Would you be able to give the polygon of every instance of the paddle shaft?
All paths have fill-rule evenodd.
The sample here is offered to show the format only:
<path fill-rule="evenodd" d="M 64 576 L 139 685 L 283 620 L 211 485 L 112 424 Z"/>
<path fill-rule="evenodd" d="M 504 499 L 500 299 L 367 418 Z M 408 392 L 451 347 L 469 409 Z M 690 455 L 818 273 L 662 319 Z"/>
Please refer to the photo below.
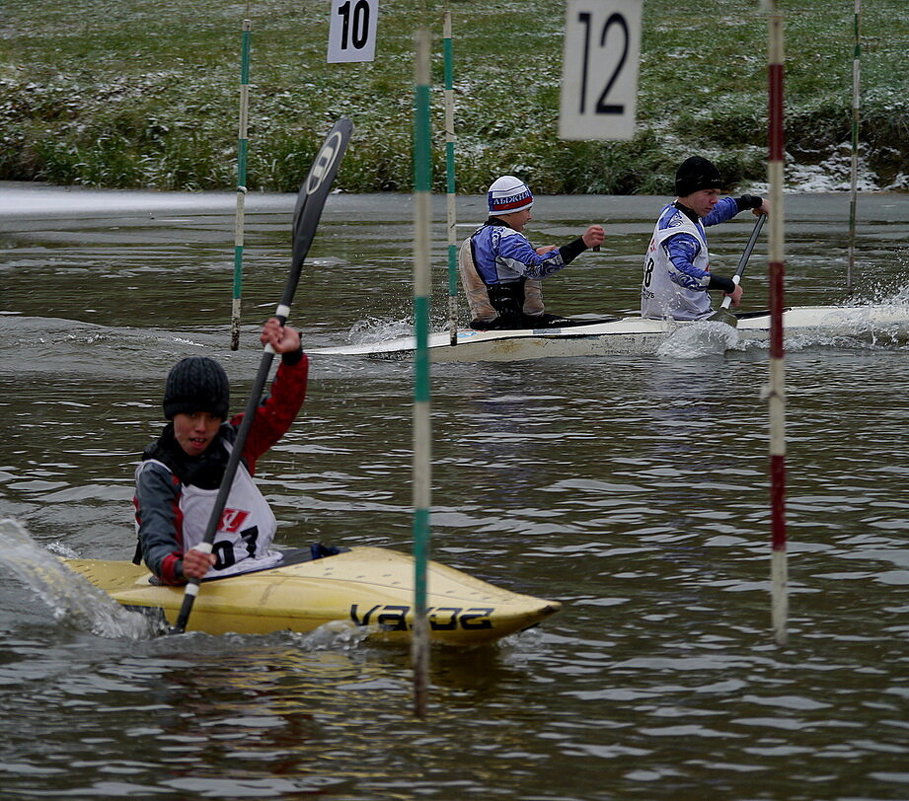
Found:
<path fill-rule="evenodd" d="M 741 279 L 751 255 L 767 215 L 762 213 L 758 218 L 755 224 L 746 247 L 741 256 L 735 273 L 732 279 L 736 286 L 740 284 Z M 725 295 L 720 308 L 727 309 L 731 306 L 732 299 L 731 295 Z"/>
<path fill-rule="evenodd" d="M 287 319 L 306 256 L 315 234 L 324 204 L 350 137 L 352 126 L 349 120 L 341 118 L 335 125 L 320 149 L 298 194 L 293 221 L 293 239 L 291 267 L 275 315 L 283 326 Z M 264 350 L 253 386 L 241 421 L 202 541 L 196 548 L 206 553 L 212 553 L 214 540 L 242 455 L 243 450 L 268 378 L 274 355 L 272 345 L 267 345 Z M 185 631 L 200 585 L 199 579 L 190 578 L 185 589 L 182 605 L 176 621 L 170 633 L 181 633 Z"/>

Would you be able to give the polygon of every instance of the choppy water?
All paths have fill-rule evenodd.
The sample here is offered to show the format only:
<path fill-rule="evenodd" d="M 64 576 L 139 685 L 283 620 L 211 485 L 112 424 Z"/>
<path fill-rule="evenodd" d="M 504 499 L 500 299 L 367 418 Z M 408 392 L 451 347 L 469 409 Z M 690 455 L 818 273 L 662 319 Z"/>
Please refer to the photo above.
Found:
<path fill-rule="evenodd" d="M 746 799 L 909 799 L 909 505 L 906 500 L 909 351 L 899 343 L 834 335 L 788 341 L 789 646 L 776 647 L 770 629 L 765 344 L 744 342 L 725 354 L 692 359 L 680 353 L 434 366 L 434 556 L 502 586 L 564 601 L 567 607 L 541 627 L 482 651 L 433 652 L 431 713 L 425 721 L 412 717 L 409 654 L 331 635 L 153 637 L 120 625 L 101 599 L 48 595 L 28 565 L 57 554 L 129 559 L 134 546 L 130 514 L 132 464 L 161 426 L 159 401 L 166 369 L 180 356 L 202 351 L 225 361 L 239 407 L 259 359 L 254 330 L 276 305 L 289 259 L 290 198 L 250 197 L 243 347 L 229 352 L 233 198 L 123 195 L 4 188 L 0 226 L 0 516 L 19 520 L 34 541 L 22 544 L 3 523 L 0 593 L 0 783 L 3 799 L 81 798 L 563 799 L 567 801 Z M 295 429 L 259 464 L 259 478 L 280 519 L 279 542 L 297 546 L 313 541 L 410 547 L 410 368 L 407 363 L 314 359 L 310 395 Z M 410 210 L 406 197 L 331 197 L 291 316 L 310 348 L 405 329 L 410 307 Z M 607 245 L 550 281 L 550 307 L 565 314 L 634 308 L 640 258 L 661 200 L 656 198 L 540 198 L 533 226 L 540 244 L 561 241 L 590 220 L 606 220 Z M 800 305 L 843 302 L 848 198 L 841 196 L 788 196 L 787 302 Z M 909 196 L 863 196 L 855 302 L 905 302 Z M 712 234 L 717 266 L 733 265 L 751 227 L 744 217 Z M 766 305 L 762 245 L 744 279 L 750 308 Z M 483 217 L 479 198 L 463 198 L 458 216 L 467 223 Z M 439 266 L 445 263 L 442 225 L 435 238 Z"/>

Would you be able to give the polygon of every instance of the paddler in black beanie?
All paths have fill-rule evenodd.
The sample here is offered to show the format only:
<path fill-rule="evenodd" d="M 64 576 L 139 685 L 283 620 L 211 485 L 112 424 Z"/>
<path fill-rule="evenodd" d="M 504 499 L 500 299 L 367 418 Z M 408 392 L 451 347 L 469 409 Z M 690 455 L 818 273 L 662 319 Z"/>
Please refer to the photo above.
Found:
<path fill-rule="evenodd" d="M 159 438 L 147 447 L 135 472 L 135 518 L 138 541 L 135 563 L 142 559 L 162 584 L 181 585 L 189 578 L 224 575 L 273 566 L 281 560 L 281 553 L 270 548 L 277 527 L 274 515 L 252 478 L 256 460 L 281 438 L 297 416 L 306 394 L 308 366 L 298 331 L 273 318 L 264 324 L 259 340 L 282 357 L 268 396 L 261 401 L 247 436 L 241 460 L 216 533 L 211 554 L 194 547 L 202 542 L 243 413 L 229 418 L 229 381 L 220 363 L 207 356 L 191 356 L 175 364 L 167 378 L 162 406 L 165 418 L 170 421 Z"/>
<path fill-rule="evenodd" d="M 723 182 L 715 165 L 705 158 L 696 155 L 685 160 L 678 168 L 675 181 L 676 200 L 664 207 L 660 213 L 645 257 L 641 297 L 641 317 L 652 319 L 698 320 L 708 318 L 713 312 L 708 290 L 717 289 L 732 297 L 732 306 L 739 306 L 743 290 L 730 279 L 711 272 L 705 228 L 727 221 L 746 209 L 751 209 L 755 215 L 767 214 L 769 210 L 766 200 L 758 196 L 721 197 Z"/>

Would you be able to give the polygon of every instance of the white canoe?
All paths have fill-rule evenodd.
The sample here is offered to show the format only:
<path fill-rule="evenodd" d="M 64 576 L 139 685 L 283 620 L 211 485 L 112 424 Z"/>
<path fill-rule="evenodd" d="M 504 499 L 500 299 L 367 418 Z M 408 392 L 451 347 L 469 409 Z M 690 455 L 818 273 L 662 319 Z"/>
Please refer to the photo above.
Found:
<path fill-rule="evenodd" d="M 553 357 L 594 356 L 620 354 L 654 353 L 669 336 L 686 327 L 712 325 L 716 323 L 645 320 L 636 315 L 563 328 L 490 331 L 458 331 L 457 345 L 451 345 L 448 331 L 432 334 L 428 337 L 431 361 L 514 361 Z M 909 307 L 898 305 L 870 305 L 849 307 L 827 306 L 786 308 L 782 318 L 786 334 L 817 334 L 860 338 L 883 344 L 901 343 L 909 340 Z M 360 356 L 391 359 L 409 357 L 415 349 L 415 337 L 407 336 L 384 341 L 308 350 L 311 355 L 338 356 Z M 769 337 L 770 321 L 769 311 L 741 316 L 737 328 L 740 339 L 765 340 Z"/>
<path fill-rule="evenodd" d="M 285 630 L 306 633 L 338 620 L 362 627 L 371 640 L 408 641 L 413 624 L 414 561 L 410 555 L 384 548 L 354 547 L 337 555 L 292 563 L 265 570 L 205 581 L 201 585 L 186 629 L 221 635 L 228 632 L 262 634 Z M 431 560 L 427 580 L 427 603 L 431 641 L 460 646 L 485 644 L 534 626 L 559 610 L 562 604 L 506 590 Z M 164 617 L 172 626 L 183 602 L 183 588 L 149 584 L 149 570 L 129 562 L 66 558 L 63 563 L 125 606 Z"/>

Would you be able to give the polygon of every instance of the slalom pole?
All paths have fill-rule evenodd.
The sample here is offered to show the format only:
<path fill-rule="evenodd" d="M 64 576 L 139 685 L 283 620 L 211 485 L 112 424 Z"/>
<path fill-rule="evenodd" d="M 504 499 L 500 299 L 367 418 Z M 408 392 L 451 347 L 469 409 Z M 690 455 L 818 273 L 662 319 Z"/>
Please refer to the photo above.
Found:
<path fill-rule="evenodd" d="M 414 358 L 413 447 L 413 544 L 415 569 L 412 656 L 414 675 L 414 708 L 417 716 L 423 717 L 427 712 L 429 684 L 429 624 L 427 616 L 427 573 L 430 545 L 431 468 L 430 376 L 428 344 L 431 290 L 430 261 L 431 188 L 430 65 L 431 34 L 427 28 L 420 28 L 416 35 L 414 127 L 414 266 L 413 273 L 415 353 Z"/>
<path fill-rule="evenodd" d="M 456 201 L 455 156 L 454 105 L 453 78 L 453 52 L 451 12 L 446 9 L 444 17 L 444 67 L 445 83 L 444 96 L 446 148 L 447 207 L 448 260 L 448 306 L 450 345 L 457 345 L 458 326 L 457 322 L 458 306 L 457 302 L 458 284 L 458 253 L 456 241 Z"/>
<path fill-rule="evenodd" d="M 770 439 L 771 527 L 771 616 L 775 642 L 783 646 L 787 640 L 788 599 L 787 594 L 787 540 L 785 515 L 786 451 L 785 416 L 785 370 L 783 320 L 784 294 L 784 215 L 783 211 L 784 145 L 783 110 L 784 78 L 783 17 L 777 6 L 777 0 L 770 0 L 768 73 L 769 91 L 769 146 L 768 177 L 770 200 L 769 229 L 770 339 L 768 396 Z"/>
<path fill-rule="evenodd" d="M 237 156 L 237 174 L 236 205 L 234 235 L 234 268 L 231 322 L 231 340 L 230 349 L 236 351 L 239 347 L 244 243 L 244 228 L 248 146 L 249 63 L 251 21 L 244 18 L 242 26 L 241 53 L 240 102 Z"/>
<path fill-rule="evenodd" d="M 852 136 L 849 232 L 848 264 L 847 269 L 847 292 L 850 296 L 853 291 L 853 275 L 855 259 L 856 222 L 857 210 L 857 181 L 860 109 L 861 87 L 860 66 L 861 50 L 861 0 L 855 0 L 854 13 L 853 89 L 852 106 Z"/>

